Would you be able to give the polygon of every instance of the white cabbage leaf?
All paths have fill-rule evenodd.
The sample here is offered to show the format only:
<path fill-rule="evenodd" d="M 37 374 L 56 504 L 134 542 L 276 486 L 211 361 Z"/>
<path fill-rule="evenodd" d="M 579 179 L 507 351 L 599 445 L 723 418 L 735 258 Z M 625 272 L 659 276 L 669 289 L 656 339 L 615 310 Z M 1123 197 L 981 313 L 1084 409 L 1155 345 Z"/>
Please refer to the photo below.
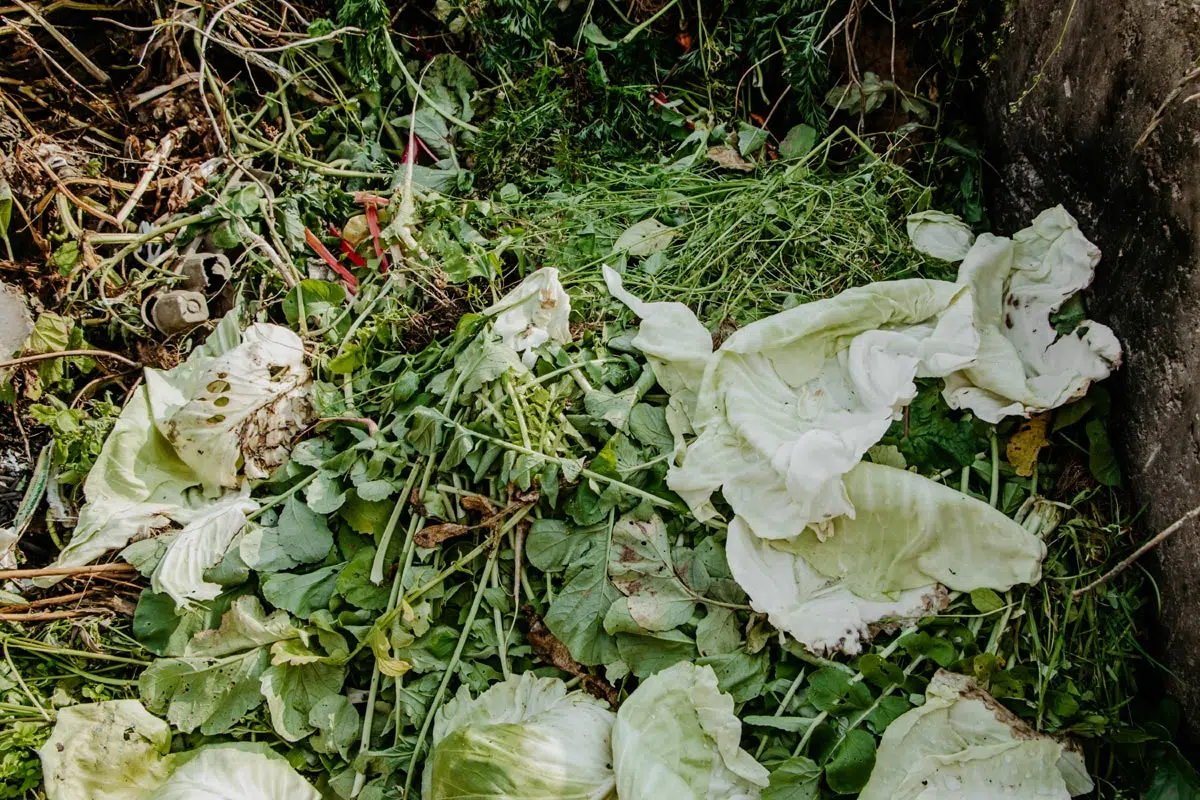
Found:
<path fill-rule="evenodd" d="M 422 796 L 425 800 L 450 800 L 487 797 L 493 800 L 610 800 L 615 797 L 611 737 L 614 715 L 606 704 L 580 691 L 568 692 L 565 684 L 557 678 L 540 678 L 529 672 L 494 685 L 474 699 L 466 687 L 435 713 L 431 750 L 424 769 Z"/>
<path fill-rule="evenodd" d="M 495 316 L 493 330 L 508 347 L 521 354 L 522 362 L 531 368 L 537 359 L 536 349 L 550 340 L 564 345 L 572 340 L 569 326 L 570 298 L 561 285 L 557 268 L 545 267 L 530 274 L 515 288 L 483 312 L 488 316 Z"/>
<path fill-rule="evenodd" d="M 212 745 L 169 755 L 171 737 L 169 724 L 149 713 L 137 700 L 117 700 L 71 706 L 59 710 L 51 736 L 40 750 L 47 800 L 227 800 L 236 786 L 236 796 L 261 800 L 320 800 L 320 794 L 279 755 L 263 744 L 230 744 Z"/>
<path fill-rule="evenodd" d="M 180 608 L 194 602 L 214 599 L 222 590 L 221 585 L 203 580 L 203 572 L 221 561 L 237 533 L 245 526 L 248 515 L 258 509 L 258 503 L 249 497 L 249 485 L 240 492 L 231 492 L 192 515 L 177 515 L 183 522 L 185 516 L 190 516 L 183 528 L 172 540 L 152 575 L 153 591 L 170 595 Z"/>
<path fill-rule="evenodd" d="M 257 324 L 240 333 L 237 312 L 230 312 L 184 362 L 168 371 L 145 370 L 146 385 L 137 390 L 120 414 L 84 484 L 85 502 L 70 541 L 54 562 L 55 567 L 88 564 L 104 553 L 176 525 L 190 526 L 195 533 L 205 524 L 223 523 L 197 538 L 210 543 L 223 540 L 236 516 L 222 515 L 211 507 L 223 496 L 222 487 L 237 488 L 242 481 L 236 470 L 240 464 L 248 477 L 261 478 L 288 457 L 291 440 L 312 417 L 301 341 L 292 331 L 276 325 Z M 196 546 L 197 537 L 177 538 L 175 546 Z M 177 602 L 189 594 L 176 582 Z M 184 568 L 180 550 L 172 569 Z M 58 578 L 37 579 L 42 586 L 55 582 Z"/>
<path fill-rule="evenodd" d="M 932 257 L 951 262 L 958 262 L 963 260 L 975 240 L 973 232 L 959 217 L 933 210 L 909 214 L 906 221 L 907 232 L 915 249 Z"/>
<path fill-rule="evenodd" d="M 771 623 L 815 652 L 858 653 L 875 625 L 921 617 L 940 610 L 946 599 L 945 587 L 961 592 L 984 588 L 1005 591 L 1019 583 L 1037 583 L 1046 546 L 1038 537 L 985 503 L 911 472 L 864 461 L 844 476 L 847 492 L 857 511 L 855 518 L 839 517 L 832 522 L 835 535 L 822 542 L 811 529 L 791 540 L 764 541 L 754 535 L 741 517 L 735 518 L 728 531 L 727 556 L 734 579 L 745 589 L 755 610 L 767 614 Z"/>
<path fill-rule="evenodd" d="M 1071 297 L 1091 283 L 1101 253 L 1081 232 L 1075 219 L 1059 205 L 1040 213 L 1030 227 L 1015 234 L 1012 239 L 985 234 L 979 237 L 959 268 L 958 283 L 970 288 L 975 300 L 975 325 L 981 337 L 978 362 L 946 378 L 944 397 L 951 407 L 968 409 L 992 424 L 1010 415 L 1027 416 L 1064 405 L 1083 396 L 1092 382 L 1105 378 L 1121 364 L 1121 345 L 1109 327 L 1084 319 L 1071 332 L 1060 336 L 1050 318 Z"/>
<path fill-rule="evenodd" d="M 186 368 L 168 371 L 146 370 L 146 383 L 156 426 L 184 461 L 200 476 L 206 487 L 236 488 L 239 484 L 239 465 L 250 479 L 263 479 L 288 457 L 290 441 L 313 420 L 309 398 L 309 372 L 305 364 L 303 342 L 295 332 L 278 325 L 257 323 L 244 330 L 240 344 L 219 355 L 193 354 L 186 363 Z"/>
<path fill-rule="evenodd" d="M 815 654 L 845 653 L 852 656 L 861 653 L 861 643 L 870 639 L 876 626 L 932 615 L 943 608 L 948 598 L 944 588 L 931 584 L 898 592 L 892 600 L 874 601 L 857 596 L 841 581 L 821 575 L 800 556 L 777 548 L 771 541 L 757 537 L 739 516 L 729 525 L 726 549 L 730 569 L 735 581 L 745 589 L 755 610 L 766 615 L 774 627 L 789 634 Z"/>
<path fill-rule="evenodd" d="M 171 739 L 170 728 L 166 722 L 152 715 L 137 700 L 114 700 L 66 707 L 58 710 L 52 734 L 39 751 L 47 800 L 136 800 L 161 785 L 170 769 L 163 759 L 169 751 Z"/>
<path fill-rule="evenodd" d="M 665 797 L 674 800 L 757 800 L 769 782 L 769 771 L 740 747 L 741 723 L 734 712 L 733 697 L 720 691 L 713 668 L 681 662 L 644 680 L 619 709 L 612 736 L 613 760 L 617 783 L 617 796 L 625 800 L 648 800 Z"/>
<path fill-rule="evenodd" d="M 54 566 L 75 566 L 89 563 L 107 551 L 122 548 L 131 541 L 167 527 L 180 513 L 203 506 L 204 499 L 190 490 L 201 482 L 199 476 L 182 461 L 154 425 L 146 390 L 143 386 L 136 391 L 117 419 L 84 483 L 85 504 L 80 511 L 74 533 L 55 561 Z"/>
<path fill-rule="evenodd" d="M 925 703 L 894 720 L 884 733 L 870 778 L 858 800 L 949 800 L 954 797 L 987 800 L 1063 800 L 1092 791 L 1093 786 L 1080 753 L 1063 742 L 1037 733 L 965 676 L 939 671 L 927 687 Z"/>
<path fill-rule="evenodd" d="M 908 280 L 872 284 L 767 317 L 733 333 L 716 352 L 693 313 L 680 304 L 630 302 L 612 271 L 606 273 L 611 291 L 645 321 L 634 344 L 645 351 L 668 393 L 696 390 L 690 423 L 698 437 L 688 446 L 681 466 L 672 466 L 667 484 L 685 500 L 701 522 L 717 515 L 709 499 L 717 489 L 759 537 L 774 539 L 792 538 L 812 524 L 827 534 L 830 519 L 855 512 L 841 479 L 881 437 L 916 393 L 915 377 L 942 377 L 974 362 L 979 341 L 972 325 L 972 297 L 963 288 L 944 281 Z"/>
<path fill-rule="evenodd" d="M 290 765 L 286 759 L 263 744 L 213 744 L 183 755 L 186 759 L 153 794 L 141 800 L 228 800 L 232 797 L 260 800 L 321 800 L 321 794 Z"/>

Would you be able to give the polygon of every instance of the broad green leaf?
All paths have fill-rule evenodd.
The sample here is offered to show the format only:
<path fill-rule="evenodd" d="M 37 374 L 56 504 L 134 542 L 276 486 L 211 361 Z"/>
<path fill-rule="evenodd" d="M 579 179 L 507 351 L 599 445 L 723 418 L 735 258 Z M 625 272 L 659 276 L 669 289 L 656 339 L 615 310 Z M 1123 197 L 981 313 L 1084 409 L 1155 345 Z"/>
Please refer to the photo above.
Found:
<path fill-rule="evenodd" d="M 659 454 L 670 452 L 676 447 L 674 437 L 666 420 L 666 412 L 663 407 L 640 403 L 635 405 L 629 415 L 628 427 L 631 435 L 644 445 L 651 448 Z"/>
<path fill-rule="evenodd" d="M 825 765 L 826 779 L 831 789 L 843 795 L 860 791 L 869 779 L 876 760 L 876 745 L 874 737 L 868 732 L 857 729 L 848 732 L 842 742 L 834 751 L 830 761 Z"/>
<path fill-rule="evenodd" d="M 867 718 L 867 722 L 876 735 L 880 735 L 897 719 L 913 707 L 905 697 L 891 695 L 881 699 L 877 707 L 871 711 Z"/>
<path fill-rule="evenodd" d="M 277 608 L 284 609 L 303 619 L 309 619 L 315 611 L 327 608 L 336 589 L 337 577 L 344 565 L 338 564 L 303 574 L 277 573 L 268 577 L 262 586 L 262 594 L 265 599 Z"/>
<path fill-rule="evenodd" d="M 272 666 L 263 673 L 260 680 L 262 694 L 266 699 L 273 727 L 277 734 L 289 742 L 299 741 L 313 732 L 315 728 L 309 722 L 310 714 L 320 701 L 339 695 L 344 679 L 344 667 L 320 663 L 311 663 L 302 665 L 280 664 Z"/>
<path fill-rule="evenodd" d="M 902 637 L 899 644 L 908 653 L 913 656 L 924 655 L 943 667 L 948 667 L 956 661 L 958 657 L 953 644 L 945 638 L 932 636 L 924 631 L 918 631 Z"/>
<path fill-rule="evenodd" d="M 872 699 L 870 690 L 862 683 L 851 683 L 849 673 L 829 666 L 812 673 L 807 682 L 806 700 L 820 711 L 835 711 L 847 704 L 852 707 L 865 709 L 870 706 Z"/>
<path fill-rule="evenodd" d="M 289 325 L 295 326 L 299 320 L 301 296 L 307 322 L 318 327 L 328 327 L 342 314 L 347 296 L 345 288 L 340 284 L 322 280 L 305 279 L 289 291 L 282 303 L 282 309 Z"/>
<path fill-rule="evenodd" d="M 608 581 L 604 561 L 588 565 L 575 574 L 554 598 L 544 619 L 549 630 L 566 645 L 573 658 L 585 665 L 592 666 L 614 662 L 620 657 L 614 637 L 604 630 L 603 621 L 608 610 L 620 594 Z M 605 556 L 601 547 L 600 558 Z"/>
<path fill-rule="evenodd" d="M 316 514 L 327 515 L 336 512 L 345 502 L 347 494 L 341 485 L 339 478 L 335 475 L 322 470 L 306 489 L 306 497 L 308 508 Z"/>
<path fill-rule="evenodd" d="M 810 759 L 802 756 L 795 756 L 784 761 L 773 770 L 770 777 L 770 785 L 763 791 L 762 800 L 820 800 L 821 795 L 820 782 L 822 771 L 820 767 Z"/>
<path fill-rule="evenodd" d="M 376 551 L 375 547 L 367 546 L 358 550 L 342 570 L 337 579 L 337 592 L 350 603 L 360 608 L 371 611 L 380 611 L 387 607 L 391 587 L 386 584 L 378 586 L 371 582 L 370 573 Z"/>
<path fill-rule="evenodd" d="M 985 588 L 973 590 L 970 594 L 972 604 L 977 611 L 983 614 L 989 614 L 999 610 L 1006 605 L 1003 599 L 993 590 Z"/>
<path fill-rule="evenodd" d="M 346 761 L 350 761 L 350 754 L 360 735 L 362 725 L 359 712 L 345 695 L 336 694 L 323 697 L 314 704 L 309 714 L 309 725 L 317 731 L 309 742 L 315 751 L 327 754 L 338 754 Z"/>
<path fill-rule="evenodd" d="M 809 125 L 801 123 L 791 128 L 780 143 L 779 150 L 781 156 L 786 159 L 803 157 L 811 151 L 816 141 L 816 130 Z"/>
<path fill-rule="evenodd" d="M 696 639 L 698 650 L 702 656 L 720 655 L 734 652 L 741 642 L 742 636 L 735 612 L 729 609 L 717 607 L 709 607 L 705 617 L 697 624 Z"/>
<path fill-rule="evenodd" d="M 333 545 L 333 537 L 324 517 L 315 512 L 293 494 L 286 502 L 280 514 L 277 526 L 280 546 L 290 559 L 299 564 L 318 562 L 326 557 Z"/>
<path fill-rule="evenodd" d="M 645 521 L 624 517 L 614 525 L 608 559 L 608 572 L 615 587 L 626 596 L 627 608 L 634 620 L 647 631 L 668 631 L 688 621 L 695 609 L 695 601 L 676 574 L 665 524 L 657 514 Z"/>
<path fill-rule="evenodd" d="M 717 676 L 721 691 L 728 693 L 739 703 L 747 702 L 761 695 L 765 686 L 770 666 L 767 650 L 752 655 L 742 648 L 734 652 L 702 657 L 696 660 L 697 665 L 707 665 L 712 667 Z"/>
<path fill-rule="evenodd" d="M 281 529 L 275 526 L 266 528 L 250 522 L 246 527 L 238 544 L 238 551 L 243 561 L 252 569 L 261 573 L 271 573 L 285 571 L 295 568 L 299 564 L 285 550 L 281 541 Z"/>
<path fill-rule="evenodd" d="M 666 248 L 678 233 L 676 229 L 665 225 L 652 217 L 633 224 L 622 233 L 614 244 L 613 253 L 625 253 L 631 256 L 640 257 L 649 256 Z"/>
<path fill-rule="evenodd" d="M 1119 486 L 1121 482 L 1121 473 L 1120 466 L 1108 435 L 1107 427 L 1102 419 L 1093 419 L 1086 424 L 1086 431 L 1089 443 L 1089 468 L 1092 475 L 1097 481 L 1106 486 Z"/>
<path fill-rule="evenodd" d="M 814 722 L 815 717 L 775 716 L 757 715 L 747 715 L 740 718 L 745 725 L 756 727 L 766 727 L 793 733 L 806 731 Z"/>
<path fill-rule="evenodd" d="M 267 616 L 258 598 L 252 595 L 244 595 L 236 599 L 222 617 L 218 628 L 200 631 L 194 635 L 184 651 L 184 656 L 217 658 L 300 636 L 302 632 L 293 625 L 286 611 L 276 611 Z"/>
<path fill-rule="evenodd" d="M 645 678 L 681 662 L 694 661 L 697 656 L 695 644 L 690 637 L 678 630 L 669 630 L 656 633 L 638 633 L 618 632 L 615 636 L 620 659 L 629 665 L 633 674 L 640 678 Z"/>
<path fill-rule="evenodd" d="M 262 703 L 263 697 L 259 689 L 259 678 L 269 665 L 270 657 L 268 649 L 263 647 L 220 658 L 176 658 L 155 660 L 140 676 L 139 683 L 142 698 L 149 710 L 164 715 L 177 728 L 186 733 L 199 729 L 205 735 L 216 735 L 225 732 L 241 722 L 243 717 Z"/>
<path fill-rule="evenodd" d="M 759 150 L 767 140 L 768 132 L 761 128 L 739 121 L 738 125 L 737 140 L 738 152 L 744 157 L 748 156 Z"/>

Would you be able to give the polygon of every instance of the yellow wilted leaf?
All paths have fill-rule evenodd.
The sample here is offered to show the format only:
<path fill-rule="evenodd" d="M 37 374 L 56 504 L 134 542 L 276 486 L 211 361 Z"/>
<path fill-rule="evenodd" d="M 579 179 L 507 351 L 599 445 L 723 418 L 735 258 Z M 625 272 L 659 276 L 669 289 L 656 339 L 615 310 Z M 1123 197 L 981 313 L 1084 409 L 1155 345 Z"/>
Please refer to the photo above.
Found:
<path fill-rule="evenodd" d="M 1040 450 L 1049 444 L 1046 438 L 1049 414 L 1041 414 L 1026 420 L 1020 427 L 1018 431 L 1009 438 L 1006 449 L 1007 458 L 1017 475 L 1025 477 L 1032 476 Z"/>

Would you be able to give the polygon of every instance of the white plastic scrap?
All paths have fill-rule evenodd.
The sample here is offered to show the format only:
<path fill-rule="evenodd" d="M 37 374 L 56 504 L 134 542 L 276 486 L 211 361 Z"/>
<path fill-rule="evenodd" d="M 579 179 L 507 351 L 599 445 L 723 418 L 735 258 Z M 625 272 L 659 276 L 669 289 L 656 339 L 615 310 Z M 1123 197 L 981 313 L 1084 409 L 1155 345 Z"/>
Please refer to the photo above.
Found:
<path fill-rule="evenodd" d="M 955 797 L 985 800 L 1063 800 L 1091 792 L 1094 788 L 1081 754 L 1063 742 L 1037 733 L 965 676 L 939 671 L 927 687 L 925 703 L 894 720 L 884 733 L 870 778 L 858 800 L 948 800 Z"/>
<path fill-rule="evenodd" d="M 515 288 L 483 312 L 486 316 L 495 316 L 493 331 L 508 346 L 522 355 L 522 363 L 529 367 L 533 366 L 537 359 L 536 349 L 550 340 L 564 345 L 571 340 L 569 325 L 570 299 L 560 283 L 557 268 L 544 267 L 529 275 Z"/>
<path fill-rule="evenodd" d="M 1075 219 L 1059 205 L 1040 213 L 1029 227 L 1009 238 L 982 234 L 968 251 L 959 269 L 958 283 L 969 287 L 975 299 L 975 325 L 981 337 L 978 362 L 946 378 L 945 398 L 950 407 L 970 409 L 978 418 L 994 423 L 1013 415 L 1027 416 L 1064 405 L 1083 396 L 1092 382 L 1106 377 L 1121 364 L 1121 346 L 1109 327 L 1086 319 L 1071 332 L 1060 336 L 1049 318 L 1066 300 L 1090 284 L 1101 253 L 1081 232 Z M 912 242 L 918 249 L 936 256 L 919 230 Z"/>
<path fill-rule="evenodd" d="M 615 270 L 604 269 L 610 291 L 645 320 L 634 343 L 647 354 L 660 382 L 672 395 L 695 392 L 690 424 L 699 437 L 689 445 L 681 466 L 672 468 L 667 479 L 701 521 L 716 516 L 709 499 L 717 489 L 760 538 L 781 539 L 797 535 L 810 525 L 826 526 L 832 518 L 855 513 L 841 479 L 883 435 L 916 393 L 915 378 L 946 375 L 974 361 L 978 340 L 971 325 L 971 296 L 960 287 L 943 281 L 907 280 L 872 284 L 762 319 L 734 333 L 713 353 L 710 337 L 691 311 L 680 303 L 643 303 L 623 290 Z"/>

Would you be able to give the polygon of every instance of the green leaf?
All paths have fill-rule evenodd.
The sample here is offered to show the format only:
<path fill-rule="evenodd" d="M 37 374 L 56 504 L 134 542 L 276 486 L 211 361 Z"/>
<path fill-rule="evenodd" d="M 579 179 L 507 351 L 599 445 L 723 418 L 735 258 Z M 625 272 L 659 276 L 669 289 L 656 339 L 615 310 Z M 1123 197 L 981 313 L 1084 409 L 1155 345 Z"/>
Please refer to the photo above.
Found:
<path fill-rule="evenodd" d="M 1097 481 L 1106 486 L 1119 486 L 1121 482 L 1121 471 L 1103 419 L 1093 419 L 1086 424 L 1086 431 L 1089 442 L 1089 468 L 1093 476 Z"/>
<path fill-rule="evenodd" d="M 350 753 L 358 740 L 361 728 L 360 716 L 357 710 L 345 695 L 336 694 L 323 697 L 314 704 L 309 714 L 308 724 L 317 731 L 310 741 L 313 749 L 320 753 L 329 754 L 338 754 L 346 761 L 350 761 Z"/>
<path fill-rule="evenodd" d="M 615 638 L 606 632 L 603 625 L 605 614 L 620 594 L 607 580 L 603 548 L 600 548 L 598 563 L 589 564 L 578 572 L 555 597 L 544 619 L 549 630 L 566 645 L 573 658 L 587 666 L 611 663 L 620 658 Z"/>
<path fill-rule="evenodd" d="M 289 325 L 295 326 L 298 322 L 300 310 L 299 301 L 302 297 L 306 320 L 318 327 L 325 327 L 331 325 L 343 311 L 347 295 L 345 288 L 340 283 L 310 279 L 305 279 L 289 291 L 282 302 L 282 309 Z"/>
<path fill-rule="evenodd" d="M 741 643 L 742 636 L 735 613 L 730 609 L 710 606 L 705 616 L 697 625 L 696 632 L 697 647 L 702 656 L 720 655 L 734 652 Z"/>
<path fill-rule="evenodd" d="M 968 466 L 972 464 L 978 451 L 974 428 L 970 416 L 962 413 L 956 420 L 935 386 L 921 390 L 909 407 L 905 418 L 894 422 L 884 442 L 898 446 L 907 463 L 928 471 L 943 469 L 946 455 L 950 457 L 960 466 Z"/>
<path fill-rule="evenodd" d="M 608 572 L 614 585 L 626 598 L 628 611 L 637 624 L 647 631 L 663 631 L 670 630 L 688 621 L 695 608 L 695 601 L 676 574 L 664 523 L 656 513 L 645 521 L 624 517 L 614 525 L 608 559 Z"/>
<path fill-rule="evenodd" d="M 387 586 L 376 586 L 370 579 L 370 573 L 376 551 L 374 547 L 366 546 L 357 551 L 338 576 L 337 583 L 337 592 L 350 603 L 365 610 L 378 611 L 386 609 L 391 589 Z"/>
<path fill-rule="evenodd" d="M 816 141 L 816 130 L 810 126 L 804 123 L 791 127 L 780 144 L 779 149 L 780 155 L 786 159 L 803 157 L 811 151 Z"/>
<path fill-rule="evenodd" d="M 831 789 L 839 793 L 848 794 L 860 791 L 866 783 L 875 764 L 876 752 L 875 738 L 868 732 L 856 729 L 848 732 L 842 742 L 835 750 L 830 761 L 826 765 L 826 779 Z"/>
<path fill-rule="evenodd" d="M 744 157 L 751 155 L 764 145 L 768 136 L 768 132 L 761 128 L 739 121 L 738 125 L 737 140 L 738 151 Z"/>
<path fill-rule="evenodd" d="M 186 647 L 184 656 L 217 658 L 227 656 L 282 641 L 299 637 L 302 633 L 294 626 L 286 611 L 276 611 L 268 616 L 256 596 L 244 595 L 237 598 L 222 616 L 219 628 L 197 631 Z"/>
<path fill-rule="evenodd" d="M 897 696 L 888 696 L 881 699 L 877 707 L 871 711 L 867 718 L 867 722 L 876 735 L 882 735 L 889 725 L 913 707 L 905 698 Z"/>
<path fill-rule="evenodd" d="M 694 661 L 697 655 L 695 645 L 691 638 L 679 631 L 674 630 L 650 634 L 618 633 L 616 639 L 620 659 L 629 665 L 634 675 L 640 678 L 645 678 L 682 661 Z"/>
<path fill-rule="evenodd" d="M 1006 605 L 1004 600 L 994 590 L 987 588 L 981 588 L 972 591 L 970 595 L 973 606 L 979 612 L 983 614 L 989 614 L 998 611 Z"/>
<path fill-rule="evenodd" d="M 333 537 L 324 517 L 314 512 L 309 506 L 292 494 L 286 502 L 280 514 L 277 526 L 280 548 L 294 561 L 299 564 L 305 564 L 321 561 L 327 556 L 333 545 Z"/>
<path fill-rule="evenodd" d="M 784 761 L 771 773 L 769 786 L 762 792 L 762 800 L 817 800 L 821 797 L 820 782 L 822 771 L 820 767 L 810 759 L 802 756 L 794 756 Z"/>
<path fill-rule="evenodd" d="M 315 728 L 309 723 L 310 715 L 319 702 L 337 695 L 341 690 L 344 679 L 344 667 L 321 663 L 310 663 L 301 665 L 281 664 L 272 666 L 263 673 L 260 680 L 261 691 L 267 703 L 273 728 L 284 739 L 291 742 L 299 741 L 313 732 Z"/>
<path fill-rule="evenodd" d="M 607 537 L 607 524 L 588 527 L 570 527 L 566 521 L 544 518 L 533 521 L 525 542 L 525 556 L 533 566 L 544 572 L 559 572 L 578 561 L 582 556 L 593 548 L 604 548 Z"/>
<path fill-rule="evenodd" d="M 720 689 L 730 694 L 737 703 L 747 702 L 761 695 L 765 686 L 770 666 L 768 652 L 764 650 L 757 654 L 750 654 L 743 649 L 730 653 L 703 657 L 696 660 L 697 665 L 707 665 L 712 667 L 717 676 Z"/>
<path fill-rule="evenodd" d="M 744 724 L 756 727 L 766 727 L 793 733 L 803 732 L 814 723 L 815 717 L 747 715 L 741 718 Z"/>
<path fill-rule="evenodd" d="M 630 434 L 642 444 L 653 449 L 658 454 L 670 452 L 675 448 L 674 437 L 666 421 L 666 411 L 663 407 L 640 403 L 635 405 L 629 415 L 628 426 Z"/>
<path fill-rule="evenodd" d="M 261 573 L 270 573 L 286 571 L 295 568 L 298 564 L 284 549 L 280 540 L 281 530 L 277 527 L 263 527 L 249 522 L 238 544 L 238 552 L 244 562 L 252 569 Z"/>
<path fill-rule="evenodd" d="M 267 668 L 270 660 L 268 648 L 262 647 L 222 658 L 189 658 L 161 659 L 153 662 L 141 675 L 139 683 L 142 698 L 148 710 L 166 717 L 177 729 L 187 733 L 198 729 L 205 735 L 214 735 L 226 732 L 262 703 L 263 697 L 259 689 L 259 678 Z"/>
<path fill-rule="evenodd" d="M 807 694 L 807 701 L 820 711 L 834 712 L 847 704 L 853 707 L 865 709 L 871 705 L 872 697 L 869 688 L 862 683 L 851 683 L 849 674 L 843 670 L 827 667 L 814 672 L 808 679 Z"/>
<path fill-rule="evenodd" d="M 274 606 L 286 610 L 303 619 L 309 619 L 315 611 L 327 608 L 336 589 L 337 577 L 344 565 L 338 564 L 306 574 L 277 573 L 270 576 L 262 585 L 262 596 Z"/>
<path fill-rule="evenodd" d="M 343 490 L 338 476 L 322 470 L 306 489 L 306 498 L 308 506 L 312 511 L 318 514 L 331 514 L 338 510 L 345 501 L 347 492 Z"/>
<path fill-rule="evenodd" d="M 900 667 L 876 654 L 865 654 L 859 659 L 857 667 L 867 681 L 882 689 L 888 688 L 889 686 L 903 684 L 905 677 Z"/>
<path fill-rule="evenodd" d="M 181 655 L 192 635 L 208 626 L 209 614 L 206 610 L 186 611 L 180 614 L 176 612 L 174 599 L 164 593 L 156 593 L 147 588 L 142 591 L 134 613 L 132 625 L 135 638 L 149 651 L 159 656 Z"/>
<path fill-rule="evenodd" d="M 378 537 L 384 532 L 393 504 L 386 501 L 368 501 L 360 497 L 356 491 L 351 491 L 347 493 L 345 502 L 338 511 L 339 516 L 356 532 L 365 536 Z"/>
<path fill-rule="evenodd" d="M 1200 774 L 1177 752 L 1172 752 L 1167 758 L 1159 759 L 1149 788 L 1144 796 L 1143 800 L 1192 800 L 1200 795 Z"/>
<path fill-rule="evenodd" d="M 923 631 L 918 631 L 903 637 L 900 641 L 900 646 L 904 648 L 907 653 L 912 656 L 921 655 L 927 656 L 940 666 L 947 668 L 958 659 L 957 653 L 952 643 L 944 638 L 934 637 Z"/>

